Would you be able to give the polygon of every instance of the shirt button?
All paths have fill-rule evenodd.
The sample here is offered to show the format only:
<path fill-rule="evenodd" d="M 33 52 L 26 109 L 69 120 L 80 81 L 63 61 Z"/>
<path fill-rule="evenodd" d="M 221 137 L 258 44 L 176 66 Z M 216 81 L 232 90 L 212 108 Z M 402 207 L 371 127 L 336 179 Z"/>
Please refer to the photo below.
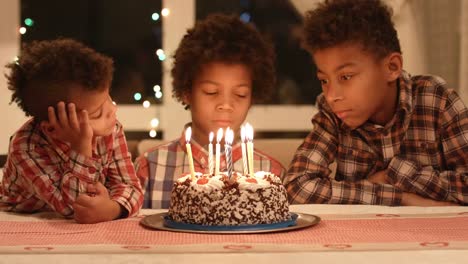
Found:
<path fill-rule="evenodd" d="M 200 160 L 202 164 L 205 164 L 206 162 L 205 158 L 203 156 Z"/>
<path fill-rule="evenodd" d="M 89 167 L 88 170 L 88 172 L 92 174 L 96 173 L 96 169 L 93 167 Z"/>

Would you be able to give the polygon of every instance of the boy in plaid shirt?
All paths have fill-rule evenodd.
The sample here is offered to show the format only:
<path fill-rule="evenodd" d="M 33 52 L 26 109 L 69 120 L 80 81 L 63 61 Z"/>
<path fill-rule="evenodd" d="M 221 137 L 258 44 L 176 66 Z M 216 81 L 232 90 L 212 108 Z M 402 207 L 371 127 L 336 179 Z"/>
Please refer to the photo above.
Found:
<path fill-rule="evenodd" d="M 11 138 L 8 156 L 0 189 L 0 200 L 8 210 L 18 212 L 33 212 L 45 210 L 53 210 L 66 217 L 74 218 L 78 223 L 95 223 L 135 215 L 140 208 L 143 200 L 142 191 L 133 167 L 121 124 L 116 120 L 116 107 L 109 96 L 109 92 L 113 71 L 113 60 L 71 39 L 57 39 L 59 40 L 33 42 L 24 49 L 16 62 L 6 65 L 12 70 L 8 76 L 8 88 L 13 91 L 12 100 L 29 116 L 33 116 Z"/>
<path fill-rule="evenodd" d="M 274 85 L 275 77 L 273 47 L 251 26 L 243 23 L 237 16 L 211 15 L 188 31 L 182 40 L 175 54 L 174 66 L 172 70 L 174 96 L 191 111 L 192 121 L 189 125 L 193 130 L 191 144 L 195 171 L 204 173 L 208 172 L 208 157 L 207 146 L 209 142 L 209 133 L 229 127 L 238 135 L 241 125 L 244 121 L 253 100 L 257 101 L 267 97 Z M 185 138 L 183 132 L 181 137 L 165 145 L 157 146 L 135 160 L 137 174 L 142 183 L 145 194 L 143 208 L 168 208 L 173 184 L 181 176 L 190 172 L 185 145 Z M 262 152 L 254 150 L 254 164 L 255 170 L 269 171 L 281 177 L 286 172 L 280 163 Z M 232 146 L 232 158 L 234 171 L 243 171 L 241 146 L 239 142 Z M 220 171 L 226 170 L 224 153 L 221 157 Z"/>
<path fill-rule="evenodd" d="M 391 11 L 381 1 L 369 0 L 330 0 L 319 4 L 317 8 L 307 13 L 304 30 L 306 46 L 317 66 L 317 75 L 322 85 L 323 92 L 317 100 L 319 112 L 312 120 L 314 128 L 297 151 L 284 182 L 292 203 L 374 204 L 385 205 L 409 205 L 426 206 L 468 204 L 468 110 L 455 91 L 447 88 L 445 82 L 441 78 L 433 76 L 411 76 L 402 69 L 403 62 L 397 33 L 391 20 Z M 337 164 L 336 176 L 332 178 L 328 167 L 335 160 Z"/>

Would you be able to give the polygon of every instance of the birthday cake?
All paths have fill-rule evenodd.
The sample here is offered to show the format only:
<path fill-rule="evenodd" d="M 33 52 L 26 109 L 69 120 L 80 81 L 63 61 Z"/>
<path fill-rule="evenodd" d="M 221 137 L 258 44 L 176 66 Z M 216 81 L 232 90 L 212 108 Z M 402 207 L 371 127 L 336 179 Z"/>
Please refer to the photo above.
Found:
<path fill-rule="evenodd" d="M 180 178 L 174 183 L 171 195 L 171 200 L 168 214 L 174 222 L 214 226 L 231 226 L 244 225 L 267 224 L 276 223 L 290 220 L 289 207 L 286 190 L 277 176 L 268 172 L 258 171 L 253 177 L 234 172 L 229 178 L 225 172 L 218 175 L 203 175 L 198 172 L 193 180 L 190 174 Z"/>

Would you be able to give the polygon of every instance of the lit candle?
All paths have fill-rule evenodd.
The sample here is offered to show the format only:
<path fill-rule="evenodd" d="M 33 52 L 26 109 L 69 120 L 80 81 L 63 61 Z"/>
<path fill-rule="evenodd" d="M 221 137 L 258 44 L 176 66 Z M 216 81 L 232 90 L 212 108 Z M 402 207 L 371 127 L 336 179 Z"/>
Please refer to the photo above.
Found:
<path fill-rule="evenodd" d="M 215 162 L 215 175 L 219 175 L 220 173 L 220 141 L 222 140 L 223 134 L 223 130 L 224 129 L 220 128 L 217 133 L 217 139 L 216 137 L 217 142 L 216 145 Z"/>
<path fill-rule="evenodd" d="M 209 137 L 209 143 L 208 148 L 209 154 L 208 159 L 209 167 L 208 165 L 209 170 L 208 174 L 212 175 L 214 171 L 214 167 L 213 152 L 213 146 L 212 142 L 214 137 L 214 133 L 212 132 L 210 132 Z"/>
<path fill-rule="evenodd" d="M 185 136 L 186 142 L 186 146 L 189 162 L 189 167 L 191 175 L 191 179 L 194 180 L 195 180 L 195 173 L 193 159 L 190 142 L 192 130 L 191 131 L 191 127 L 189 127 L 186 129 Z"/>
<path fill-rule="evenodd" d="M 253 135 L 253 129 L 252 127 L 248 122 L 245 126 L 246 131 L 247 145 L 248 163 L 249 171 L 249 175 L 252 177 L 254 177 L 254 166 L 253 161 L 254 163 L 254 158 Z"/>
<path fill-rule="evenodd" d="M 249 175 L 248 170 L 247 154 L 246 147 L 246 134 L 245 127 L 243 126 L 241 126 L 241 145 L 242 153 L 243 171 L 244 175 Z"/>
<path fill-rule="evenodd" d="M 229 127 L 226 129 L 225 138 L 225 154 L 227 170 L 228 177 L 230 178 L 232 174 L 233 169 L 232 156 L 232 144 L 234 136 L 234 132 Z"/>

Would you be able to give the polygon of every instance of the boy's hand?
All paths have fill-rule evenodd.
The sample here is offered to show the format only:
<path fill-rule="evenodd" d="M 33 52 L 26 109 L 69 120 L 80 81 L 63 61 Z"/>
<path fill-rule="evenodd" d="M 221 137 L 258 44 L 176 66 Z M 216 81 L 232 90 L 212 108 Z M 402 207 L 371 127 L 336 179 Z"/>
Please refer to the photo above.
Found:
<path fill-rule="evenodd" d="M 387 180 L 387 174 L 386 170 L 381 170 L 383 171 L 379 171 L 369 177 L 368 180 L 373 183 L 380 184 L 388 184 Z"/>
<path fill-rule="evenodd" d="M 52 106 L 48 106 L 48 114 L 49 122 L 47 130 L 56 138 L 63 141 L 71 143 L 71 148 L 85 156 L 91 157 L 92 153 L 92 145 L 93 131 L 90 125 L 87 111 L 83 110 L 77 113 L 75 104 L 69 103 L 66 107 L 64 102 L 59 102 L 57 105 L 57 114 Z"/>
<path fill-rule="evenodd" d="M 404 192 L 402 197 L 402 201 L 401 204 L 407 206 L 457 206 L 459 205 L 451 202 L 442 201 L 438 201 L 426 198 L 424 198 L 418 195 L 417 194 Z"/>
<path fill-rule="evenodd" d="M 89 187 L 87 192 L 91 195 L 86 194 L 82 194 L 78 196 L 73 206 L 74 210 L 74 217 L 76 222 L 89 224 L 113 220 L 120 216 L 121 212 L 121 208 L 118 203 L 110 199 L 108 191 L 102 183 L 99 182 Z"/>

